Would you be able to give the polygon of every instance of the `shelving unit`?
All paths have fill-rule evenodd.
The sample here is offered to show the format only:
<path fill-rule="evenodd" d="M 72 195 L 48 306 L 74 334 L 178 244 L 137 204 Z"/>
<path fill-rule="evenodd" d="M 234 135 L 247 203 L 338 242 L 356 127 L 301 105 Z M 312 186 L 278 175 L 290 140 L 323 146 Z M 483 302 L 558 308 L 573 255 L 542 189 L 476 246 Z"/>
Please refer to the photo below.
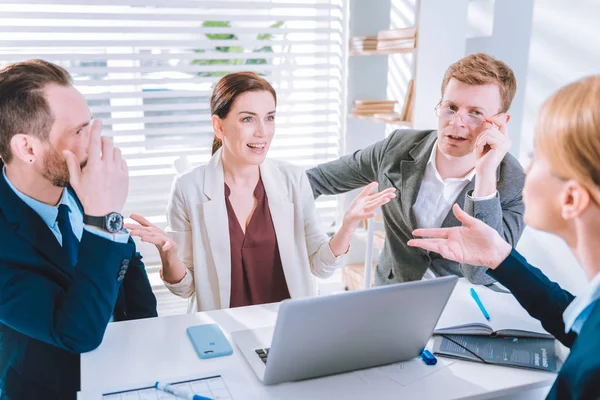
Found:
<path fill-rule="evenodd" d="M 380 31 L 374 36 L 360 36 L 350 39 L 349 46 L 349 56 L 383 56 L 397 54 L 412 54 L 413 60 L 412 73 L 403 99 L 381 99 L 386 101 L 398 100 L 401 110 L 396 108 L 388 112 L 360 113 L 348 112 L 348 118 L 385 124 L 396 127 L 413 128 L 413 114 L 415 99 L 416 57 L 417 59 L 419 32 L 419 17 L 420 1 L 417 0 L 416 9 L 415 26 L 411 27 Z M 375 265 L 374 251 L 381 251 L 385 240 L 385 233 L 382 227 L 382 216 L 378 215 L 374 218 L 364 221 L 362 229 L 357 230 L 355 238 L 365 243 L 366 252 L 363 263 L 355 263 L 346 265 L 343 273 L 345 286 L 349 290 L 358 290 L 362 288 L 372 287 Z M 376 102 L 376 98 L 370 97 L 371 101 Z M 359 100 L 364 101 L 368 100 L 355 99 L 354 105 Z M 384 114 L 390 114 L 389 118 Z"/>
<path fill-rule="evenodd" d="M 357 36 L 350 38 L 349 45 L 349 55 L 374 55 L 399 53 L 414 52 L 416 48 L 417 28 L 415 27 L 401 28 L 384 30 L 378 31 L 377 35 L 367 36 Z"/>
<path fill-rule="evenodd" d="M 365 116 L 349 114 L 349 118 L 364 120 L 369 121 L 388 124 L 397 126 L 412 127 L 412 121 L 400 120 L 386 119 L 384 118 L 372 116 Z"/>
<path fill-rule="evenodd" d="M 401 113 L 387 113 L 374 113 L 374 115 L 366 115 L 351 113 L 347 116 L 350 118 L 365 120 L 374 122 L 385 123 L 389 125 L 408 127 L 412 127 L 412 116 L 414 100 L 414 78 L 409 83 L 404 101 L 403 108 Z"/>
<path fill-rule="evenodd" d="M 365 56 L 384 55 L 395 54 L 412 53 L 416 53 L 417 48 L 407 48 L 405 49 L 399 49 L 381 50 L 377 50 L 355 51 L 350 51 L 348 56 Z"/>
<path fill-rule="evenodd" d="M 364 36 L 351 38 L 349 44 L 350 47 L 349 56 L 369 56 L 399 54 L 416 54 L 418 47 L 418 27 L 411 27 L 378 31 L 377 36 Z M 398 114 L 402 118 L 387 118 L 383 116 L 373 115 L 363 115 L 350 113 L 347 117 L 363 120 L 404 127 L 412 127 L 412 112 L 414 101 L 414 74 L 408 86 L 403 106 L 402 112 Z"/>

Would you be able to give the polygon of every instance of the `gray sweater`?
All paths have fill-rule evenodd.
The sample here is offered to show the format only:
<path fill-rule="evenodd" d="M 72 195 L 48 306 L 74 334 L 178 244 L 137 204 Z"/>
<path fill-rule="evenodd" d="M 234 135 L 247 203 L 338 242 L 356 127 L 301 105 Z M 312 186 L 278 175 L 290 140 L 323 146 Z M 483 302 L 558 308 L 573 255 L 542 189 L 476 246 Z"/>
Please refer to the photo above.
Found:
<path fill-rule="evenodd" d="M 340 159 L 319 165 L 307 171 L 314 196 L 341 194 L 377 181 L 380 191 L 390 187 L 397 188 L 397 198 L 382 207 L 386 238 L 376 271 L 375 284 L 380 285 L 421 279 L 429 267 L 438 276 L 449 275 L 466 276 L 472 283 L 489 284 L 495 282 L 486 272 L 487 268 L 457 263 L 442 258 L 437 254 L 407 246 L 407 241 L 413 237 L 412 231 L 417 228 L 412 208 L 416 200 L 427 163 L 437 136 L 437 131 L 403 130 L 395 130 L 388 138 Z M 523 216 L 522 189 L 524 185 L 524 173 L 518 161 L 507 153 L 497 170 L 497 188 L 499 195 L 492 199 L 474 201 L 466 195 L 474 190 L 475 177 L 460 194 L 456 201 L 469 214 L 491 226 L 509 243 L 515 246 L 524 229 Z M 442 227 L 460 226 L 451 210 L 443 222 Z"/>

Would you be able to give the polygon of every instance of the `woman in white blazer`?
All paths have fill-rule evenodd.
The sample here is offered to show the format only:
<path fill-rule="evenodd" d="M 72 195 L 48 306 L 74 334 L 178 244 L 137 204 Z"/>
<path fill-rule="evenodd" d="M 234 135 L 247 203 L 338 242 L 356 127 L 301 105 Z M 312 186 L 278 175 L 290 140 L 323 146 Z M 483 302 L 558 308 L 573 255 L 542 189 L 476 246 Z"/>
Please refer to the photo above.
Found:
<path fill-rule="evenodd" d="M 377 184 L 371 184 L 353 201 L 345 215 L 340 230 L 330 239 L 321 231 L 310 185 L 303 169 L 284 162 L 266 159 L 275 129 L 276 92 L 268 82 L 254 73 L 241 72 L 226 75 L 217 84 L 211 97 L 211 110 L 214 132 L 213 155 L 208 164 L 197 167 L 175 179 L 167 211 L 168 228 L 166 233 L 136 214 L 131 217 L 141 225 L 126 225 L 131 234 L 156 245 L 162 260 L 161 278 L 172 293 L 190 300 L 188 312 L 203 311 L 270 302 L 316 295 L 316 277 L 330 277 L 349 247 L 350 240 L 360 221 L 374 215 L 374 210 L 396 197 L 392 189 L 371 195 Z"/>

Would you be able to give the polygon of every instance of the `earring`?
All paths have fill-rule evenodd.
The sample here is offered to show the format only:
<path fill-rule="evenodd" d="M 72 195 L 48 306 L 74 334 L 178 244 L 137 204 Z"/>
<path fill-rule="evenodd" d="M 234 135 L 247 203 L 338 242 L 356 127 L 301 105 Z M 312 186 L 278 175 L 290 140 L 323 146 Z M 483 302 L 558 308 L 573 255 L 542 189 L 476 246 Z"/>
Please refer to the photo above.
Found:
<path fill-rule="evenodd" d="M 29 159 L 29 161 L 31 164 L 34 160 L 33 159 Z"/>

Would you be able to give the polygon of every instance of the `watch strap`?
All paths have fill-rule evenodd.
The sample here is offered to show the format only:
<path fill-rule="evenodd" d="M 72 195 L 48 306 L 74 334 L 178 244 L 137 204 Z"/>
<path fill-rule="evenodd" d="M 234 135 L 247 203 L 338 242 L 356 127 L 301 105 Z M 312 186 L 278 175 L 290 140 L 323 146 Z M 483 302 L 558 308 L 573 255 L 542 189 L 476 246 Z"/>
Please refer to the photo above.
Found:
<path fill-rule="evenodd" d="M 98 227 L 104 229 L 106 229 L 106 218 L 105 216 L 99 217 L 94 216 L 84 215 L 84 224 L 93 226 Z"/>

